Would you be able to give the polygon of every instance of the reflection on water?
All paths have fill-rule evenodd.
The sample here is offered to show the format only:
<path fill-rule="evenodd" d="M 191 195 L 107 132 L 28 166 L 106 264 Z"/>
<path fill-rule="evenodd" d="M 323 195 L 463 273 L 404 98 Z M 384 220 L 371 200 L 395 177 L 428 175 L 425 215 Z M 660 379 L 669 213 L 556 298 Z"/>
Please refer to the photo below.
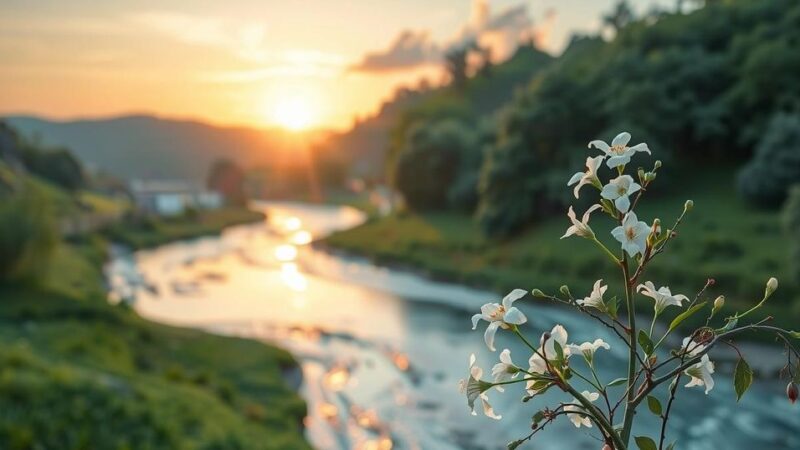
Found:
<path fill-rule="evenodd" d="M 485 370 L 498 358 L 483 348 L 481 334 L 470 330 L 470 313 L 495 296 L 491 293 L 440 283 L 315 250 L 308 243 L 336 228 L 352 227 L 364 219 L 355 209 L 293 204 L 266 204 L 269 218 L 264 224 L 234 227 L 220 237 L 173 244 L 131 255 L 120 253 L 107 268 L 114 299 L 135 299 L 134 306 L 141 315 L 163 322 L 200 327 L 216 332 L 268 340 L 289 349 L 301 362 L 304 379 L 302 393 L 310 405 L 305 423 L 309 440 L 319 449 L 503 449 L 507 441 L 526 431 L 537 404 L 518 405 L 521 393 L 509 388 L 505 394 L 492 393 L 494 406 L 505 418 L 499 422 L 469 415 L 464 398 L 457 392 L 456 384 L 466 371 L 467 355 L 474 351 Z M 757 383 L 737 408 L 728 374 L 732 370 L 721 363 L 715 390 L 707 397 L 699 390 L 685 392 L 676 404 L 672 432 L 684 450 L 765 448 L 776 449 L 800 449 L 800 414 L 789 406 L 777 383 Z M 614 336 L 568 311 L 537 306 L 529 312 L 531 332 L 536 334 L 561 322 L 570 332 L 570 341 L 581 342 L 597 336 L 614 343 Z M 538 438 L 536 449 L 597 449 L 599 444 L 588 431 L 576 431 L 567 420 L 549 426 Z M 626 357 L 623 347 L 615 347 L 597 360 L 601 376 L 620 373 Z M 525 350 L 503 334 L 498 336 L 498 348 L 510 348 L 513 356 L 521 360 Z M 655 417 L 642 413 L 642 432 L 653 431 L 658 424 Z M 549 405 L 562 399 L 554 391 L 545 400 Z"/>

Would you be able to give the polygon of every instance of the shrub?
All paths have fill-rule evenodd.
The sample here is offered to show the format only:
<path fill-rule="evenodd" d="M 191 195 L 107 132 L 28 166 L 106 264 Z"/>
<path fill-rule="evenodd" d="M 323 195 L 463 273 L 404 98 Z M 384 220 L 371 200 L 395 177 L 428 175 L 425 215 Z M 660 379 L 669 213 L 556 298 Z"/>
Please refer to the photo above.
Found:
<path fill-rule="evenodd" d="M 27 183 L 22 183 L 15 190 L 0 197 L 0 280 L 11 281 L 31 281 L 45 269 L 58 241 L 57 229 L 49 201 L 37 188 Z"/>
<path fill-rule="evenodd" d="M 766 131 L 758 143 L 754 157 L 740 172 L 738 180 L 738 187 L 740 192 L 746 200 L 758 206 L 764 207 L 777 208 L 784 202 L 791 184 L 800 180 L 800 115 L 779 113 L 772 118 Z"/>

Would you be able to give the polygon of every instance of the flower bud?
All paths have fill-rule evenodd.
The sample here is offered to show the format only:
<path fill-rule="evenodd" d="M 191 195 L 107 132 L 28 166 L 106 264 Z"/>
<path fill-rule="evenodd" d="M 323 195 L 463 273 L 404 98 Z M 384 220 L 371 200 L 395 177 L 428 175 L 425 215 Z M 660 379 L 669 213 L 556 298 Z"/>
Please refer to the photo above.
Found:
<path fill-rule="evenodd" d="M 637 172 L 637 177 L 638 175 L 639 180 L 644 180 L 645 178 L 645 173 L 643 169 L 641 168 L 639 168 Z"/>
<path fill-rule="evenodd" d="M 561 293 L 566 296 L 571 297 L 571 294 L 567 285 L 562 285 L 559 290 L 560 290 Z"/>
<path fill-rule="evenodd" d="M 778 281 L 775 277 L 771 277 L 768 281 L 766 285 L 765 296 L 765 298 L 770 296 L 778 287 Z"/>
<path fill-rule="evenodd" d="M 651 172 L 647 172 L 646 174 L 645 172 L 644 180 L 647 182 L 651 182 L 656 179 L 656 173 Z"/>
<path fill-rule="evenodd" d="M 531 293 L 532 293 L 533 296 L 538 297 L 545 297 L 546 295 L 539 289 L 533 289 Z"/>
<path fill-rule="evenodd" d="M 793 382 L 791 382 L 787 385 L 786 392 L 787 396 L 791 403 L 793 404 L 797 401 L 798 397 L 798 389 L 797 385 Z"/>
<path fill-rule="evenodd" d="M 724 306 L 725 302 L 725 298 L 723 295 L 719 295 L 714 301 L 713 306 L 713 312 L 717 312 L 719 310 Z"/>
<path fill-rule="evenodd" d="M 690 211 L 693 207 L 694 205 L 693 200 L 686 200 L 684 207 L 685 212 L 686 211 Z"/>
<path fill-rule="evenodd" d="M 655 170 L 659 169 L 662 165 L 662 164 L 661 160 L 656 160 L 654 164 L 654 170 Z"/>
<path fill-rule="evenodd" d="M 613 450 L 611 446 L 609 444 L 605 444 L 602 448 L 601 450 Z"/>

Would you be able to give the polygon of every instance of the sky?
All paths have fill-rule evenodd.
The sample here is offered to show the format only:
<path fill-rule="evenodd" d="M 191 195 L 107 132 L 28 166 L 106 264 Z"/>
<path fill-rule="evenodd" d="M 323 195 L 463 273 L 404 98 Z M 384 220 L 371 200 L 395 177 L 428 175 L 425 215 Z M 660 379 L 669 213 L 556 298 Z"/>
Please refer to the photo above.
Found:
<path fill-rule="evenodd" d="M 574 32 L 597 32 L 602 13 L 611 9 L 616 0 L 281 0 L 143 0 L 126 2 L 118 0 L 2 0 L 0 10 L 0 115 L 33 114 L 54 119 L 114 116 L 135 113 L 202 120 L 221 125 L 280 126 L 292 129 L 319 128 L 347 129 L 356 118 L 371 114 L 401 86 L 415 86 L 423 77 L 433 84 L 442 83 L 441 55 L 449 49 L 472 40 L 492 48 L 493 59 L 507 58 L 521 39 L 534 39 L 543 49 L 557 55 Z M 633 0 L 634 8 L 643 12 L 655 3 L 669 7 L 675 0 Z"/>

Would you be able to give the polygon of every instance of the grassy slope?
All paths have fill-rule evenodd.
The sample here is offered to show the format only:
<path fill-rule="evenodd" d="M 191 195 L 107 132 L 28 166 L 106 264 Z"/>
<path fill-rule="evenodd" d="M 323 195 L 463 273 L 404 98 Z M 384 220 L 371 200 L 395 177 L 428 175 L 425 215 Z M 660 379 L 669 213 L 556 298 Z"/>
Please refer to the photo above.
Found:
<path fill-rule="evenodd" d="M 620 275 L 590 242 L 582 239 L 559 239 L 569 224 L 566 216 L 552 218 L 511 240 L 496 242 L 485 240 L 470 217 L 449 213 L 416 214 L 407 213 L 370 221 L 361 227 L 332 235 L 324 243 L 333 247 L 369 256 L 380 262 L 403 264 L 441 278 L 503 291 L 516 287 L 535 288 L 555 293 L 561 284 L 568 284 L 576 297 L 587 295 L 595 279 L 604 278 L 610 285 L 609 296 L 622 294 L 615 291 Z M 750 209 L 733 194 L 732 171 L 687 178 L 697 180 L 675 192 L 643 201 L 638 210 L 640 218 L 648 221 L 657 215 L 669 227 L 682 209 L 685 199 L 692 198 L 696 205 L 680 229 L 680 234 L 669 250 L 654 261 L 645 277 L 658 285 L 669 284 L 676 291 L 692 296 L 710 276 L 718 281 L 709 294 L 726 294 L 729 309 L 759 300 L 768 277 L 775 276 L 781 280 L 781 290 L 769 303 L 769 310 L 779 322 L 793 328 L 800 313 L 799 288 L 787 271 L 788 253 L 777 213 Z M 612 249 L 615 243 L 608 233 L 612 227 L 609 219 L 596 214 L 592 222 L 595 232 Z M 648 302 L 639 302 L 646 308 L 652 307 Z M 578 207 L 579 216 L 585 207 Z"/>
<path fill-rule="evenodd" d="M 104 300 L 100 267 L 103 255 L 100 239 L 61 247 L 53 263 L 46 284 L 38 288 L 0 287 L 0 449 L 52 448 L 75 449 L 101 448 L 118 449 L 213 449 L 307 449 L 300 422 L 305 414 L 305 404 L 284 382 L 282 372 L 297 365 L 287 352 L 252 341 L 214 336 L 202 332 L 159 325 L 143 320 L 126 308 L 109 306 Z"/>

